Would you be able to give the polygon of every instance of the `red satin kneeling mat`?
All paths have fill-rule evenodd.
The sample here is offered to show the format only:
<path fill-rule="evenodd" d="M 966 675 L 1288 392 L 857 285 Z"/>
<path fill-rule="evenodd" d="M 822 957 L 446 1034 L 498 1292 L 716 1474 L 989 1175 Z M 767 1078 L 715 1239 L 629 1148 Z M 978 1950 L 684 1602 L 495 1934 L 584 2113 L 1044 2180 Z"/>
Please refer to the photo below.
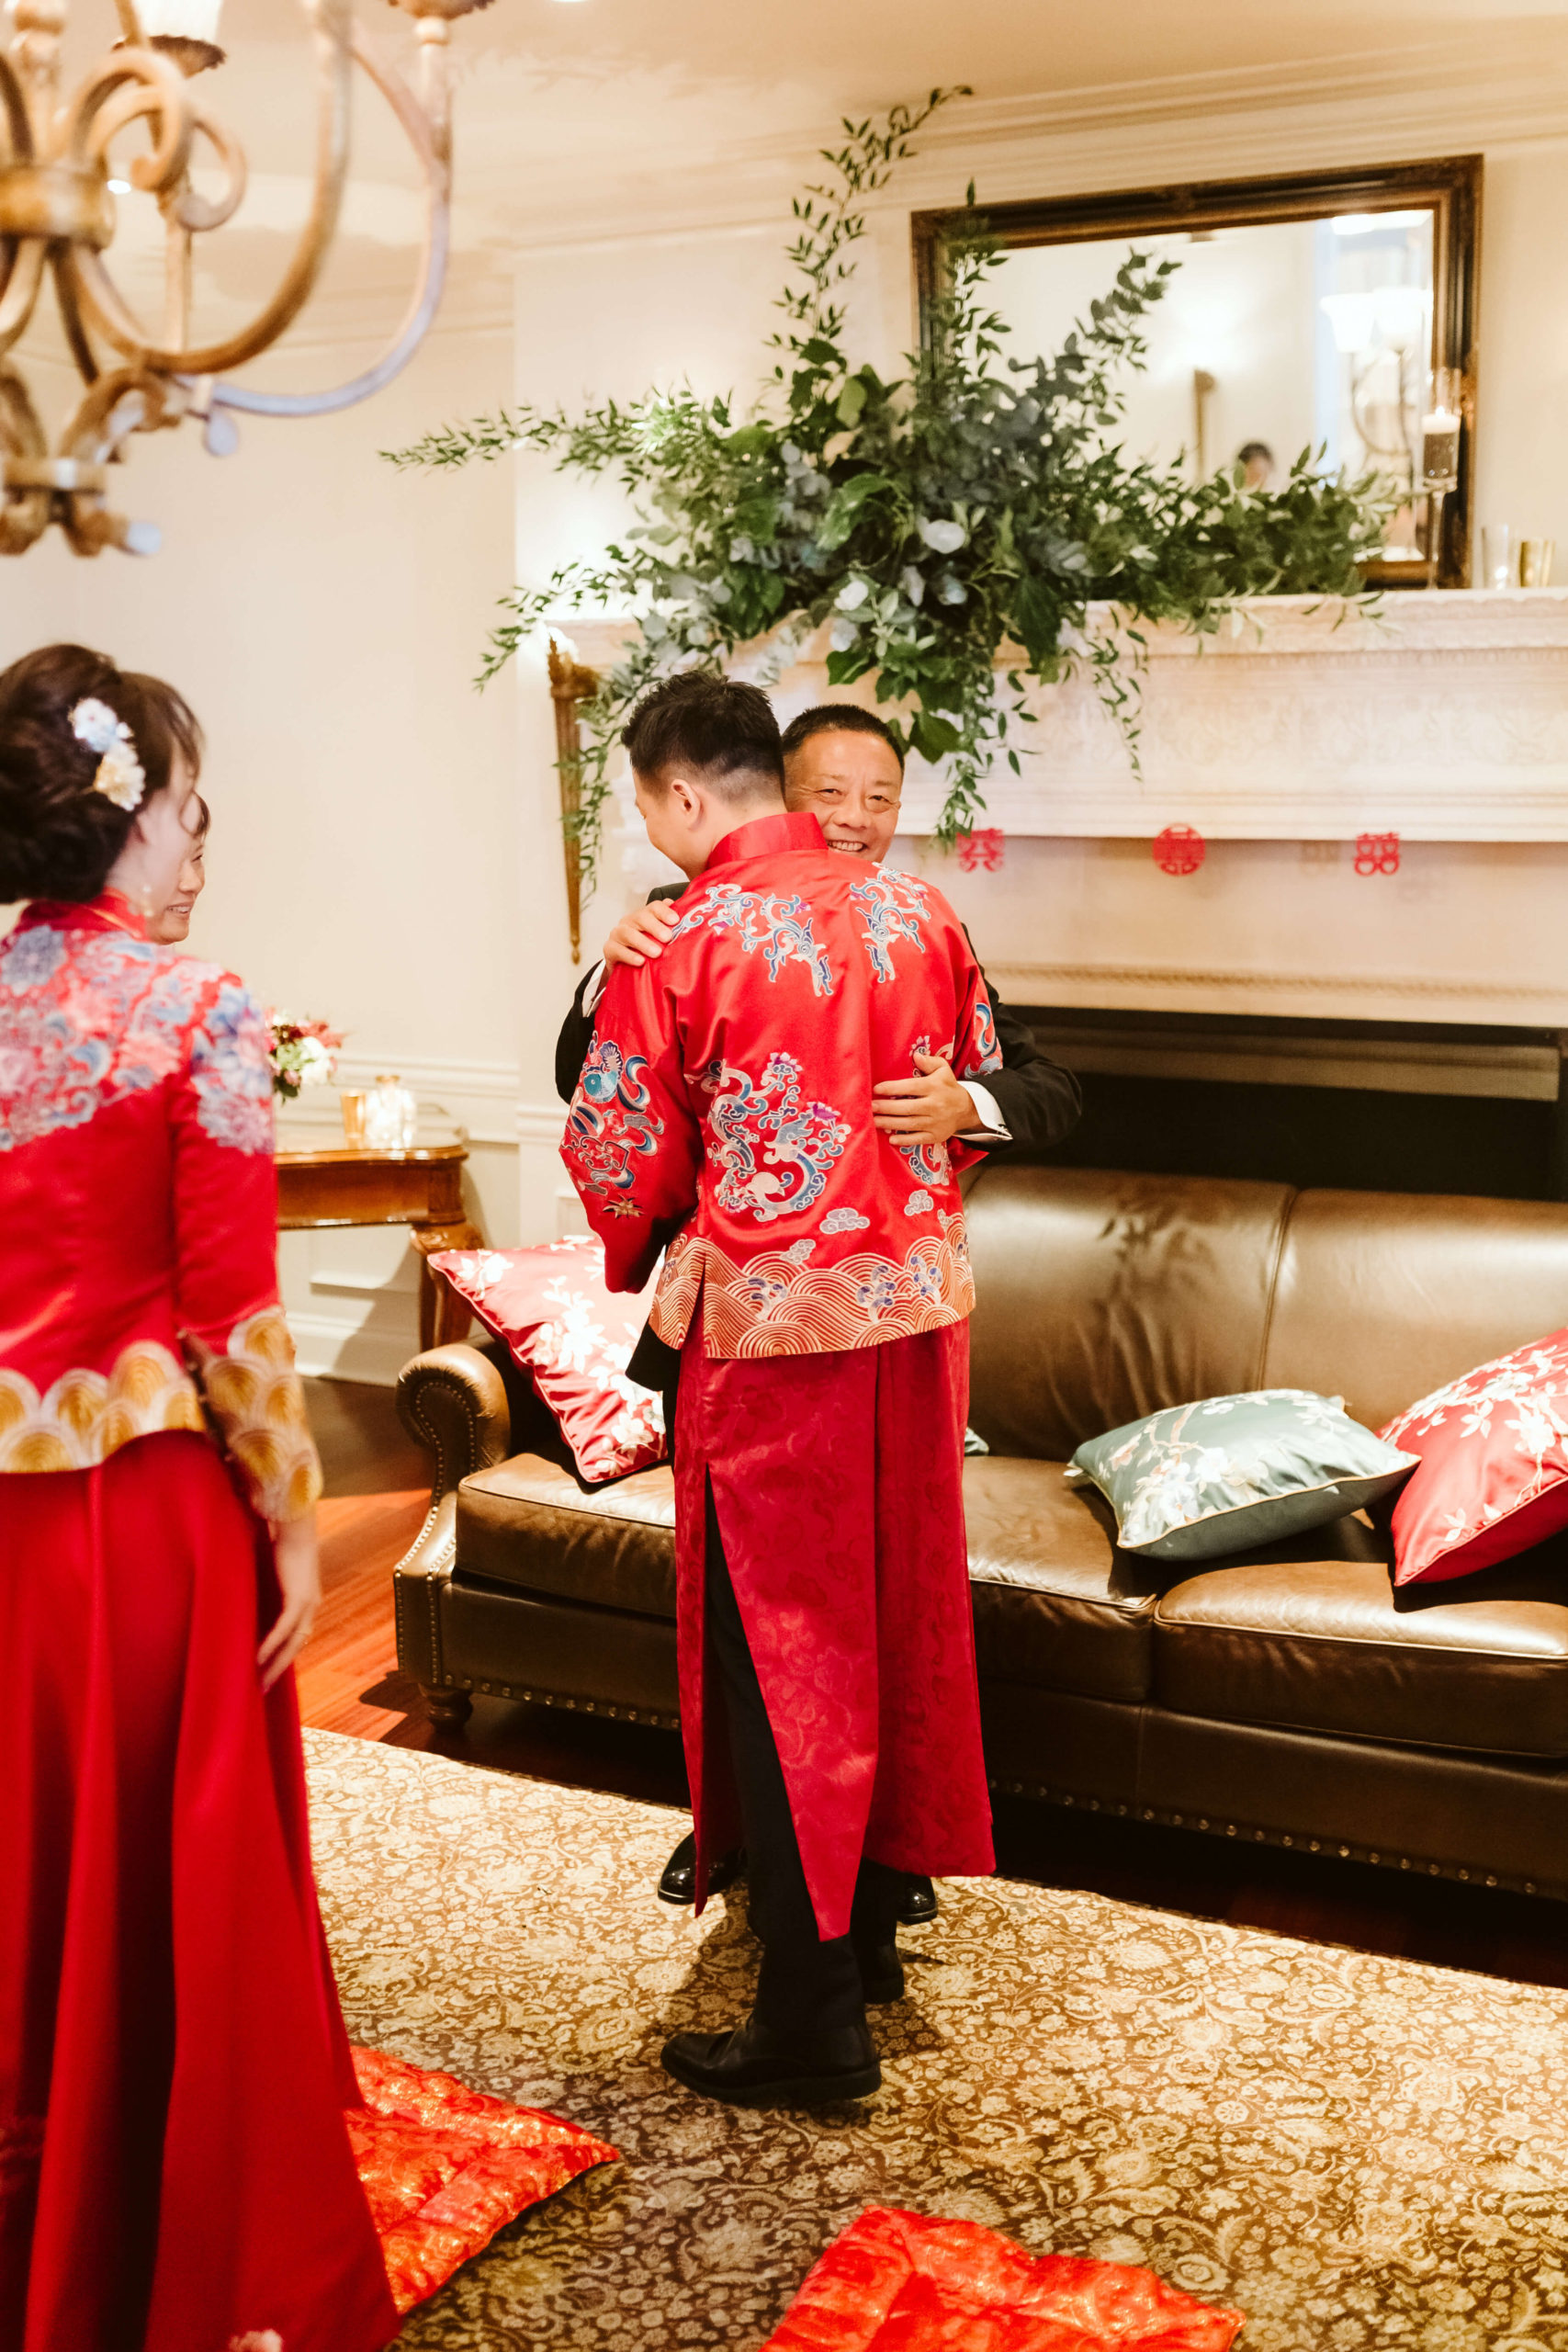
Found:
<path fill-rule="evenodd" d="M 1145 2269 L 1073 2256 L 1035 2256 L 978 2224 L 873 2208 L 862 2214 L 817 2262 L 764 2352 L 1116 2352 L 1132 2346 L 1145 2352 L 1228 2352 L 1245 2315 L 1206 2305 L 1172 2289 Z"/>
<path fill-rule="evenodd" d="M 400 2314 L 433 2294 L 506 2224 L 588 2169 L 617 2159 L 617 2150 L 559 2119 L 468 2089 L 449 2075 L 427 2072 L 383 2054 L 357 2048 L 352 2053 L 365 2108 L 345 2111 L 355 2163 L 382 2247 L 391 2294 Z"/>

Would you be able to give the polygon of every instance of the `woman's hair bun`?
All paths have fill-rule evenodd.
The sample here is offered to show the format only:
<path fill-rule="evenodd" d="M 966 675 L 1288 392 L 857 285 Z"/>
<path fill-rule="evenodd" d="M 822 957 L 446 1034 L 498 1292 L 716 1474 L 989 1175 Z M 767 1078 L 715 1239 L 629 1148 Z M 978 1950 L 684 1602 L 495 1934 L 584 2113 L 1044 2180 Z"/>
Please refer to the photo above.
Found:
<path fill-rule="evenodd" d="M 169 783 L 178 755 L 193 776 L 199 772 L 202 741 L 198 724 L 179 693 L 159 679 L 121 670 L 106 656 L 73 643 L 37 649 L 0 673 L 0 902 L 39 898 L 85 902 L 99 894 L 130 835 L 137 815 L 94 787 L 100 755 L 74 736 L 70 714 L 85 698 L 106 704 L 128 728 L 145 779 L 141 807 Z"/>

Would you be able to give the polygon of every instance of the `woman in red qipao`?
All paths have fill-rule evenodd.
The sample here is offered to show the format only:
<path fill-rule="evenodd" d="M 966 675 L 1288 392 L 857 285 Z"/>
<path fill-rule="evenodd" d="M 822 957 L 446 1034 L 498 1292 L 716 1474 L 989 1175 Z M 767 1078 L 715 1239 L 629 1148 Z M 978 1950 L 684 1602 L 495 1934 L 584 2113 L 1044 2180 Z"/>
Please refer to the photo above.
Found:
<path fill-rule="evenodd" d="M 6 1666 L 0 1749 L 0 2352 L 221 2352 L 232 2342 L 281 2340 L 284 2352 L 377 2352 L 400 2324 L 342 2111 L 360 2103 L 310 1875 L 300 1739 L 290 1672 L 318 1595 L 313 1510 L 321 1480 L 276 1292 L 270 1090 L 265 1026 L 255 1002 L 234 978 L 147 940 L 142 915 L 167 903 L 190 848 L 199 731 L 174 690 L 73 646 L 30 654 L 0 677 L 0 899 L 32 901 L 0 947 L 0 1654 Z"/>

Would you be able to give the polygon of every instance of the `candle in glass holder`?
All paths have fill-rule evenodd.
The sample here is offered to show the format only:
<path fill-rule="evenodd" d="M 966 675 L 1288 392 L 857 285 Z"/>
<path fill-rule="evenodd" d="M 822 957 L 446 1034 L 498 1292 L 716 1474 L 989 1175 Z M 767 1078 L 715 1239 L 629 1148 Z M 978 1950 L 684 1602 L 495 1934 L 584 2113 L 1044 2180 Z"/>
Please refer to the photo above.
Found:
<path fill-rule="evenodd" d="M 1461 418 L 1455 411 L 1438 406 L 1423 418 L 1422 467 L 1423 480 L 1429 483 L 1455 483 L 1458 478 L 1458 451 Z"/>

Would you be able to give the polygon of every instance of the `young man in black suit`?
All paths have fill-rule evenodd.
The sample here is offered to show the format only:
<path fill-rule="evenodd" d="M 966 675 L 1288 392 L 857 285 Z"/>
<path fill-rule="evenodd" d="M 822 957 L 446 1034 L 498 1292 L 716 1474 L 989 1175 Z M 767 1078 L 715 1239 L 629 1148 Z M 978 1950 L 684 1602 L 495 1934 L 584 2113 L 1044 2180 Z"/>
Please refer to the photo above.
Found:
<path fill-rule="evenodd" d="M 987 979 L 1003 1066 L 984 1081 L 959 1082 L 946 1061 L 921 1056 L 919 1075 L 876 1088 L 875 1124 L 901 1144 L 939 1143 L 957 1135 L 985 1149 L 1049 1148 L 1071 1131 L 1081 1111 L 1077 1080 L 1043 1052 L 1027 1024 L 1007 1010 Z M 816 815 L 830 849 L 871 865 L 882 863 L 897 831 L 904 761 L 884 721 L 856 704 L 825 704 L 798 715 L 783 733 L 786 806 Z M 604 957 L 581 983 L 557 1044 L 556 1074 L 558 1093 L 570 1102 L 592 1040 L 594 1013 L 610 965 L 656 960 L 679 918 L 676 902 L 687 885 L 679 881 L 660 886 L 608 934 Z M 630 1378 L 664 1394 L 667 1427 L 674 1442 L 677 1355 L 646 1330 L 627 1369 Z M 694 1843 L 689 1836 L 677 1846 L 660 1881 L 660 1894 L 673 1903 L 691 1903 L 695 1895 Z M 901 1918 L 911 1925 L 933 1917 L 937 1904 L 929 1880 L 909 1882 Z M 739 1853 L 722 1856 L 709 1873 L 709 1891 L 716 1894 L 739 1875 L 745 1860 Z"/>

